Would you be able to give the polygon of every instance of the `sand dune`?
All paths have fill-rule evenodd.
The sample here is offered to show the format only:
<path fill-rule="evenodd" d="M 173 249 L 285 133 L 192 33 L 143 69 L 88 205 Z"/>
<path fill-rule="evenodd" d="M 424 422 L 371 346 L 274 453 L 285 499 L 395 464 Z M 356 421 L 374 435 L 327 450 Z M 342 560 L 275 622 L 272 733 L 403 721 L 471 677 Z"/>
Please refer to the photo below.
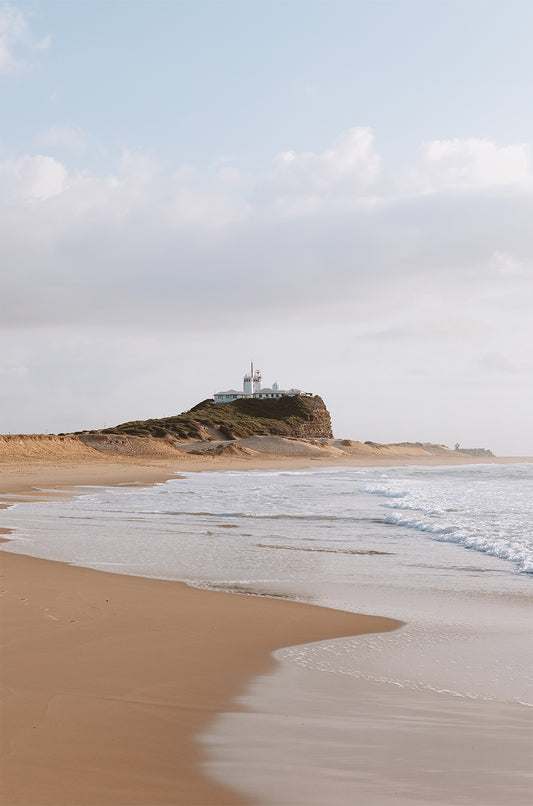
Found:
<path fill-rule="evenodd" d="M 74 459 L 81 460 L 98 458 L 98 452 L 83 443 L 75 436 L 35 435 L 0 435 L 0 461 L 28 461 L 58 459 Z"/>
<path fill-rule="evenodd" d="M 392 444 L 382 444 L 344 439 L 300 439 L 277 436 L 253 436 L 239 439 L 178 442 L 171 439 L 95 433 L 77 435 L 18 435 L 0 436 L 0 462 L 70 461 L 165 460 L 184 460 L 191 462 L 205 460 L 271 460 L 277 458 L 323 460 L 405 460 L 409 459 L 454 461 L 458 463 L 472 461 L 471 457 L 438 444 L 405 442 Z"/>

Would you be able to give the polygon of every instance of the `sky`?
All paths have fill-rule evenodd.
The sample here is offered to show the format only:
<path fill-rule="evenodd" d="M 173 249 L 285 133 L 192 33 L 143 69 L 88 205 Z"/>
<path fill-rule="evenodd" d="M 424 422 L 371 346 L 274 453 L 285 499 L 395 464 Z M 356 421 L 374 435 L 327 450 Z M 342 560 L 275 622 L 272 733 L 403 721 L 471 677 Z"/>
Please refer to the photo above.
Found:
<path fill-rule="evenodd" d="M 499 455 L 533 455 L 533 111 L 533 4 L 528 0 L 216 0 L 39 0 L 0 3 L 0 433 L 52 433 L 101 428 L 125 421 L 176 414 L 221 390 L 239 387 L 252 358 L 265 381 L 322 395 L 338 437 L 383 442 L 420 441 L 490 448 Z"/>

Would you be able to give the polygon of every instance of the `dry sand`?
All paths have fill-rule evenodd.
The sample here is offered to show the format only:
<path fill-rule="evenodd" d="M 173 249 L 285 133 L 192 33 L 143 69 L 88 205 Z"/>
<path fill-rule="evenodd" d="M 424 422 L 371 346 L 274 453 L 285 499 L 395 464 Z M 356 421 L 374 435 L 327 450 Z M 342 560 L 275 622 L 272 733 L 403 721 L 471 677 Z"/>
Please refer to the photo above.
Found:
<path fill-rule="evenodd" d="M 1 662 L 2 694 L 2 784 L 0 801 L 5 806 L 103 806 L 110 803 L 125 806 L 200 806 L 247 803 L 246 798 L 206 777 L 201 768 L 202 752 L 195 739 L 217 712 L 222 712 L 250 678 L 274 665 L 270 652 L 280 647 L 361 633 L 395 629 L 400 623 L 389 619 L 358 615 L 279 600 L 200 591 L 179 583 L 128 577 L 0 552 L 2 581 Z M 42 498 L 76 485 L 160 482 L 178 471 L 283 466 L 309 466 L 310 458 L 192 458 L 181 455 L 180 460 L 107 457 L 95 452 L 78 456 L 79 445 L 69 444 L 63 457 L 47 461 L 44 454 L 0 462 L 0 502 L 16 492 Z M 376 457 L 344 457 L 340 460 L 328 455 L 320 464 L 377 464 Z M 382 464 L 421 463 L 420 457 L 383 457 Z M 442 457 L 427 457 L 428 464 L 444 464 Z M 457 457 L 459 462 L 476 460 Z"/>

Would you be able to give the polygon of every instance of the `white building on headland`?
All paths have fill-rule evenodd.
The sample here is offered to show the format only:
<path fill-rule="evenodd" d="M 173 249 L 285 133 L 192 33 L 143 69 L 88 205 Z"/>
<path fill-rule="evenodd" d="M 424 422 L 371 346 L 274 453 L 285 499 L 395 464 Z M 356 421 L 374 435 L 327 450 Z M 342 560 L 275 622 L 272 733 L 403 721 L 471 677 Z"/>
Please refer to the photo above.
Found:
<path fill-rule="evenodd" d="M 286 396 L 294 396 L 299 395 L 308 396 L 312 396 L 312 393 L 302 391 L 294 388 L 287 390 L 279 389 L 278 383 L 273 383 L 272 387 L 262 388 L 262 377 L 259 370 L 254 371 L 253 362 L 251 365 L 250 372 L 245 374 L 243 380 L 243 392 L 233 389 L 219 392 L 214 394 L 214 403 L 221 403 L 231 402 L 234 400 L 242 398 L 267 399 L 274 399 Z"/>

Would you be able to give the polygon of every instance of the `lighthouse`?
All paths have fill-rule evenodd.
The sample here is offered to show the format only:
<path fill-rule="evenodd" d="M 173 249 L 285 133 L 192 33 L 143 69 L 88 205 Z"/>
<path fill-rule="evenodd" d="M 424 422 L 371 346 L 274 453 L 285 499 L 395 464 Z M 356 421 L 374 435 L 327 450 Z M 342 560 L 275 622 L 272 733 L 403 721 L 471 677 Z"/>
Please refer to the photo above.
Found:
<path fill-rule="evenodd" d="M 243 392 L 244 396 L 251 396 L 261 391 L 262 387 L 262 376 L 260 370 L 254 370 L 253 362 L 251 362 L 250 372 L 245 374 L 243 380 Z"/>
<path fill-rule="evenodd" d="M 214 403 L 229 403 L 243 398 L 262 399 L 278 399 L 286 396 L 291 397 L 299 395 L 310 397 L 313 395 L 309 392 L 304 392 L 298 389 L 293 388 L 286 390 L 280 389 L 278 383 L 273 383 L 271 388 L 262 388 L 262 373 L 258 370 L 254 370 L 253 361 L 250 366 L 250 371 L 245 374 L 243 378 L 243 392 L 233 389 L 214 393 Z"/>

